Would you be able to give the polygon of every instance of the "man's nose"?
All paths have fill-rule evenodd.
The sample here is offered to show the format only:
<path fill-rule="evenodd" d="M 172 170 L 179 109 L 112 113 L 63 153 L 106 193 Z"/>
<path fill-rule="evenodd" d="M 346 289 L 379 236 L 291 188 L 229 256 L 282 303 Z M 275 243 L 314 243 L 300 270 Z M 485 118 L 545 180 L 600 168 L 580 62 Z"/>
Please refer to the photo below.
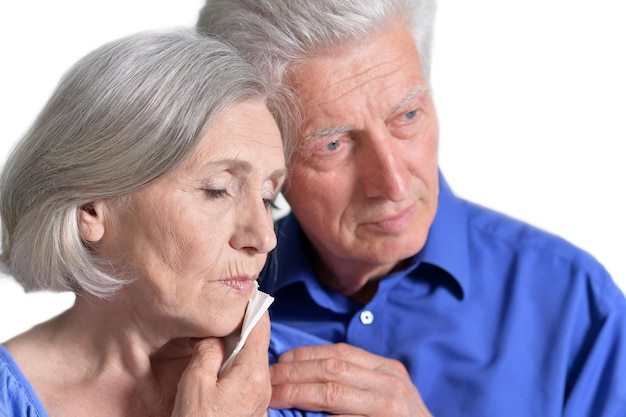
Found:
<path fill-rule="evenodd" d="M 362 152 L 359 168 L 359 176 L 362 182 L 365 194 L 369 198 L 383 197 L 393 201 L 401 201 L 406 197 L 409 191 L 410 174 L 407 166 L 406 157 L 398 140 L 388 135 L 380 134 L 365 141 L 360 152 Z"/>

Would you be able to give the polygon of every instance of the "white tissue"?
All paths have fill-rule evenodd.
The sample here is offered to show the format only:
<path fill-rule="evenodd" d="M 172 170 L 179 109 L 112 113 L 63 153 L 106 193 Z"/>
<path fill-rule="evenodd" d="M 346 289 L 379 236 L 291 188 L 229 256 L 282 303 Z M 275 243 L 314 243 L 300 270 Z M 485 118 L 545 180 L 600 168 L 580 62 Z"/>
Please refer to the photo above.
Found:
<path fill-rule="evenodd" d="M 218 376 L 219 376 L 231 366 L 235 358 L 243 347 L 251 331 L 262 316 L 272 303 L 275 298 L 258 290 L 258 284 L 257 284 L 248 303 L 242 325 L 241 332 L 238 337 L 230 337 L 226 338 L 226 352 L 230 352 L 221 367 Z"/>

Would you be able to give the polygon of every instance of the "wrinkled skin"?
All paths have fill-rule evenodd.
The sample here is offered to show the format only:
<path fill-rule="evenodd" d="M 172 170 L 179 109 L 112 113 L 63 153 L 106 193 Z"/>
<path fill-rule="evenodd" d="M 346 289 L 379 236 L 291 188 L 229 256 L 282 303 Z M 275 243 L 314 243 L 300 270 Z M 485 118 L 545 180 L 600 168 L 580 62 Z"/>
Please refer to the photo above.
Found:
<path fill-rule="evenodd" d="M 180 378 L 172 417 L 213 416 L 241 416 L 260 417 L 267 416 L 267 409 L 271 394 L 269 371 L 267 365 L 267 350 L 269 342 L 269 320 L 267 312 L 263 319 L 255 326 L 242 350 L 231 367 L 219 378 L 217 377 L 221 364 L 222 345 L 218 339 L 203 339 L 194 345 L 192 359 Z"/>
<path fill-rule="evenodd" d="M 379 279 L 423 248 L 436 212 L 439 189 L 437 152 L 438 142 L 438 127 L 435 109 L 412 36 L 404 24 L 392 24 L 384 35 L 296 64 L 288 80 L 297 91 L 303 114 L 303 131 L 284 194 L 314 249 L 315 275 L 325 285 L 362 303 L 369 301 L 376 292 Z M 324 411 L 347 416 L 377 416 L 413 417 L 430 415 L 403 365 L 397 361 L 374 355 L 352 346 L 341 344 L 298 348 L 283 355 L 278 364 L 272 366 L 273 407 L 294 407 L 306 410 Z"/>

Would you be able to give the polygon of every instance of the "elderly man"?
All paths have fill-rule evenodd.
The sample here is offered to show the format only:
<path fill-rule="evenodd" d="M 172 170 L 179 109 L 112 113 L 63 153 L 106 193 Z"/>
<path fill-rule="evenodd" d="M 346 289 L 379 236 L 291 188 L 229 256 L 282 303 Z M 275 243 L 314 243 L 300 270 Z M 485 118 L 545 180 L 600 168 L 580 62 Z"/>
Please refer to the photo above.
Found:
<path fill-rule="evenodd" d="M 268 270 L 263 286 L 277 297 L 271 312 L 274 329 L 271 353 L 282 354 L 272 368 L 273 406 L 354 416 L 450 416 L 626 416 L 626 386 L 621 380 L 626 374 L 626 300 L 604 268 L 591 256 L 558 237 L 454 196 L 437 165 L 438 125 L 429 83 L 430 46 L 435 6 L 433 0 L 208 0 L 200 15 L 198 26 L 229 39 L 265 74 L 278 83 L 279 100 L 271 104 L 285 141 L 290 175 L 283 190 L 292 212 L 278 222 L 277 262 Z"/>

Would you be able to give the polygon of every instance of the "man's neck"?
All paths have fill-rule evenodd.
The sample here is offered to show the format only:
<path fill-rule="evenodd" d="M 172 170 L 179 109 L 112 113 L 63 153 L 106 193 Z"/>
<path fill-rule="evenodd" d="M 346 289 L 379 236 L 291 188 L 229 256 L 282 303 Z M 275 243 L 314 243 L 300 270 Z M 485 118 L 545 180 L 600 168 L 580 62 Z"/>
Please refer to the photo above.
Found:
<path fill-rule="evenodd" d="M 410 259 L 401 261 L 394 265 L 367 265 L 348 262 L 338 263 L 339 267 L 331 268 L 316 251 L 312 251 L 311 260 L 314 270 L 315 276 L 321 284 L 362 304 L 366 304 L 373 299 L 377 292 L 380 281 L 394 271 L 400 270 L 407 267 Z"/>

